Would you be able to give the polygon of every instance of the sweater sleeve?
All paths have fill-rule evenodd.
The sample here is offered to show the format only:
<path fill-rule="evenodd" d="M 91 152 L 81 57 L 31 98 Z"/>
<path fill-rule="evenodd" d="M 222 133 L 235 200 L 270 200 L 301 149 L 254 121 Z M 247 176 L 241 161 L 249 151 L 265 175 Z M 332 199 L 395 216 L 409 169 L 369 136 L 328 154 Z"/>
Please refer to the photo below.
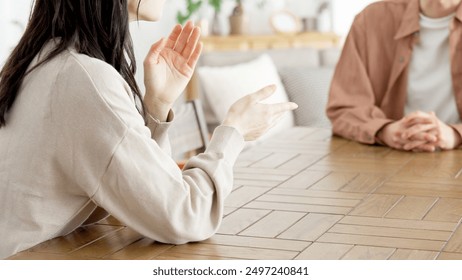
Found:
<path fill-rule="evenodd" d="M 365 22 L 364 12 L 356 17 L 344 46 L 341 57 L 337 65 L 331 86 L 327 108 L 327 116 L 331 119 L 334 134 L 363 143 L 370 144 L 374 144 L 376 139 L 377 132 L 386 124 L 392 122 L 376 104 L 376 100 L 374 92 L 366 66 L 367 54 L 366 36 L 364 28 Z"/>
<path fill-rule="evenodd" d="M 166 134 L 169 123 L 160 123 L 152 119 L 147 127 L 129 96 L 131 90 L 118 73 L 111 67 L 95 60 L 90 60 L 79 56 L 69 60 L 56 84 L 56 96 L 53 102 L 53 118 L 60 135 L 57 147 L 57 158 L 60 168 L 80 187 L 69 191 L 90 197 L 97 205 L 103 208 L 122 222 L 140 233 L 157 241 L 176 244 L 206 239 L 215 233 L 221 222 L 223 214 L 224 200 L 232 190 L 233 182 L 233 166 L 244 145 L 244 139 L 234 128 L 223 126 L 217 128 L 206 151 L 190 160 L 182 172 L 169 154 Z"/>
<path fill-rule="evenodd" d="M 155 118 L 148 114 L 147 119 L 148 117 L 147 124 L 147 125 L 151 132 L 151 138 L 156 141 L 159 146 L 167 153 L 171 156 L 171 149 L 170 142 L 168 136 L 168 130 L 170 126 L 174 119 L 174 114 L 172 110 L 171 110 L 168 115 L 167 120 L 166 122 L 161 122 Z"/>
<path fill-rule="evenodd" d="M 134 129 L 129 129 L 115 152 L 106 172 L 102 178 L 101 184 L 93 198 L 96 203 L 127 225 L 145 236 L 161 242 L 179 244 L 206 239 L 215 233 L 221 222 L 223 214 L 224 201 L 232 189 L 233 180 L 232 167 L 243 144 L 242 136 L 233 128 L 225 127 L 219 127 L 215 132 L 208 148 L 205 152 L 191 159 L 182 171 L 178 168 L 173 160 L 154 142 L 148 141 Z"/>

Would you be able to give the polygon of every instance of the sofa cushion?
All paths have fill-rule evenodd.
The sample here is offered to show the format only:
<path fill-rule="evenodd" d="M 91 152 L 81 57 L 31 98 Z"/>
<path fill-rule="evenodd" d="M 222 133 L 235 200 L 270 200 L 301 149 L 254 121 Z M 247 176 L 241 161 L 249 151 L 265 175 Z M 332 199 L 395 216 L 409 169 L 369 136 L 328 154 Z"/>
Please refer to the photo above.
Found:
<path fill-rule="evenodd" d="M 341 53 L 341 49 L 337 48 L 325 48 L 327 49 L 320 50 L 320 62 L 323 68 L 324 67 L 335 67 L 340 57 Z"/>
<path fill-rule="evenodd" d="M 330 122 L 327 117 L 325 112 L 331 80 L 334 72 L 334 68 L 321 68 L 299 67 L 292 68 L 284 68 L 279 70 L 280 75 L 286 90 L 289 99 L 299 105 L 298 109 L 294 111 L 295 123 L 298 126 L 330 127 Z"/>
<path fill-rule="evenodd" d="M 230 66 L 218 67 L 200 67 L 197 71 L 207 100 L 219 124 L 224 120 L 229 109 L 232 104 L 245 95 L 255 92 L 265 86 L 273 84 L 277 86 L 276 92 L 263 103 L 274 103 L 287 102 L 288 98 L 276 68 L 271 58 L 267 55 L 261 55 L 260 57 L 250 62 Z M 294 122 L 292 113 L 287 113 L 280 121 L 280 122 L 267 133 L 267 137 L 293 126 Z"/>

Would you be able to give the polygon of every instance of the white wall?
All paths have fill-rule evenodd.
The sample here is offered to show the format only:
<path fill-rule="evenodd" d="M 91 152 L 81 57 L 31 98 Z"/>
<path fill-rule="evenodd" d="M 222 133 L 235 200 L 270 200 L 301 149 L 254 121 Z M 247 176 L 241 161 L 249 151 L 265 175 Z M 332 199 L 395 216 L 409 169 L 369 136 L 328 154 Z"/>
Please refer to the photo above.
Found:
<path fill-rule="evenodd" d="M 4 62 L 11 50 L 17 43 L 21 36 L 27 23 L 30 11 L 31 4 L 31 0 L 0 0 L 0 25 L 2 28 L 0 43 L 0 67 Z"/>
<path fill-rule="evenodd" d="M 376 2 L 379 0 L 333 0 L 333 5 L 334 27 L 334 32 L 340 35 L 345 36 L 347 35 L 356 14 L 357 14 L 368 5 L 374 2 Z"/>
<path fill-rule="evenodd" d="M 256 4 L 262 0 L 244 0 L 244 7 L 249 19 L 249 34 L 269 34 L 273 32 L 270 25 L 270 18 L 274 11 L 285 9 L 290 10 L 301 17 L 313 16 L 316 12 L 319 2 L 324 0 L 266 0 L 266 4 L 260 9 Z M 184 8 L 184 0 L 171 0 L 166 2 L 163 18 L 159 22 L 155 23 L 140 22 L 131 24 L 131 32 L 136 47 L 135 52 L 137 59 L 140 63 L 149 49 L 151 44 L 160 38 L 167 36 L 176 23 L 176 15 L 177 11 Z M 229 25 L 226 18 L 230 15 L 236 2 L 230 0 L 225 2 L 221 14 L 221 21 L 225 35 L 229 33 Z M 209 6 L 204 6 L 198 14 L 199 17 L 206 18 L 211 22 L 213 15 L 213 11 Z M 142 69 L 139 70 L 136 78 L 140 80 L 142 73 Z"/>
<path fill-rule="evenodd" d="M 287 8 L 296 14 L 301 17 L 314 16 L 320 0 L 266 0 L 266 6 L 262 9 L 258 9 L 256 3 L 262 0 L 244 0 L 245 7 L 250 19 L 250 26 L 249 30 L 251 34 L 267 34 L 272 32 L 269 22 L 269 18 L 274 11 Z M 0 65 L 2 65 L 10 52 L 19 39 L 22 33 L 22 29 L 27 22 L 30 10 L 32 0 L 0 0 L 0 25 L 2 29 L 0 44 Z M 167 0 L 162 20 L 157 23 L 149 23 L 143 22 L 131 24 L 131 29 L 135 45 L 137 56 L 141 59 L 149 48 L 150 44 L 157 40 L 162 36 L 167 36 L 169 32 L 176 23 L 176 14 L 178 10 L 184 8 L 185 0 Z M 377 0 L 333 0 L 334 31 L 343 36 L 347 34 L 351 23 L 355 15 L 368 4 Z M 231 12 L 235 1 L 228 0 L 225 5 L 221 14 L 224 28 L 224 33 L 228 33 L 228 26 L 226 18 Z M 211 19 L 213 12 L 210 8 L 205 8 L 200 11 L 201 16 L 207 17 Z"/>
<path fill-rule="evenodd" d="M 244 0 L 245 10 L 250 20 L 249 25 L 249 32 L 252 34 L 265 34 L 272 33 L 269 21 L 273 12 L 278 10 L 285 9 L 291 11 L 299 17 L 309 17 L 315 15 L 319 4 L 325 0 L 266 0 L 266 3 L 262 9 L 257 8 L 257 3 L 263 0 Z M 344 37 L 348 32 L 355 15 L 369 4 L 378 0 L 326 0 L 332 2 L 333 10 L 333 31 Z M 138 28 L 133 29 L 133 33 L 150 34 L 155 34 L 159 36 L 163 36 L 169 32 L 176 22 L 176 14 L 178 10 L 184 9 L 184 0 L 172 0 L 166 2 L 163 19 L 158 23 L 140 23 Z M 229 30 L 227 21 L 227 17 L 231 12 L 234 5 L 234 1 L 227 0 L 221 13 L 221 21 L 224 28 L 224 33 L 227 34 Z M 203 7 L 200 12 L 200 17 L 204 17 L 211 20 L 214 11 L 209 7 Z"/>

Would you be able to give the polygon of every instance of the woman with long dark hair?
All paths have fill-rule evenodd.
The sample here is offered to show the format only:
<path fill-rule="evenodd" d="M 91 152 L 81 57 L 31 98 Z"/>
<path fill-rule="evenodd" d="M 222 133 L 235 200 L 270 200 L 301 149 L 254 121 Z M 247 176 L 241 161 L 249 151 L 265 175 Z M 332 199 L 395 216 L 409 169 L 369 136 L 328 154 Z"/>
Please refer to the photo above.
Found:
<path fill-rule="evenodd" d="M 10 56 L 0 74 L 0 259 L 49 239 L 69 233 L 84 223 L 95 218 L 95 209 L 99 206 L 138 232 L 157 241 L 177 244 L 206 239 L 216 232 L 223 216 L 223 201 L 232 189 L 232 167 L 246 140 L 254 140 L 271 127 L 284 112 L 295 109 L 296 105 L 291 103 L 266 105 L 259 103 L 275 90 L 270 86 L 240 100 L 232 106 L 223 125 L 216 129 L 206 152 L 191 159 L 182 172 L 169 155 L 169 147 L 166 132 L 174 116 L 170 109 L 190 79 L 202 48 L 199 39 L 200 30 L 191 23 L 176 27 L 167 39 L 162 39 L 153 45 L 144 62 L 146 93 L 142 95 L 134 79 L 135 63 L 128 27 L 129 20 L 158 20 L 165 0 L 36 0 L 26 32 Z"/>

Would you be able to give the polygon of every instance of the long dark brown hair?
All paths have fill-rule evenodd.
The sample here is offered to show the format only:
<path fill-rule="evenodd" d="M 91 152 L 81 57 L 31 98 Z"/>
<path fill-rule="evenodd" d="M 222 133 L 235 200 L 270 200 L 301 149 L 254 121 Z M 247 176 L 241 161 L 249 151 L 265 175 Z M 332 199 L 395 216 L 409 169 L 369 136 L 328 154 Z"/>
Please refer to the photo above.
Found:
<path fill-rule="evenodd" d="M 135 97 L 139 99 L 142 108 L 138 109 L 143 116 L 145 111 L 140 92 L 134 77 L 136 66 L 132 42 L 129 31 L 128 0 L 36 0 L 31 15 L 28 25 L 22 38 L 9 57 L 0 74 L 0 128 L 6 125 L 6 115 L 13 105 L 25 76 L 37 67 L 53 58 L 70 47 L 74 47 L 77 52 L 106 62 L 114 67 L 121 75 L 129 85 Z M 27 70 L 32 61 L 40 51 L 46 42 L 55 38 L 60 38 L 56 46 L 43 61 L 32 69 Z M 138 10 L 141 1 L 138 1 Z"/>

